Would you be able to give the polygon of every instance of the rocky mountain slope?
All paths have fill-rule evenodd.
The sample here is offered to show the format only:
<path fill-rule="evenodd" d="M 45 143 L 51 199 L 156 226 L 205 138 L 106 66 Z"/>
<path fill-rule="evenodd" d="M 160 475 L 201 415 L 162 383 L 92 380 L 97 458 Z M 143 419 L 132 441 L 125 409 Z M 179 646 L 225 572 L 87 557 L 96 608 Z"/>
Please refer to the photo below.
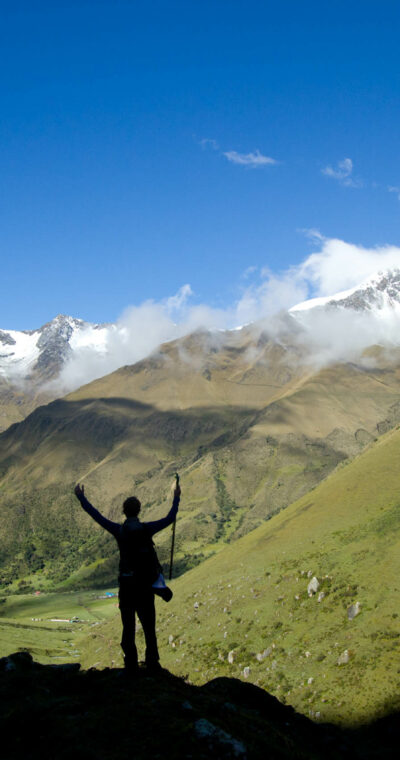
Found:
<path fill-rule="evenodd" d="M 51 754 L 52 758 L 78 757 L 121 760 L 129 756 L 142 760 L 149 758 L 183 758 L 206 759 L 210 756 L 223 759 L 256 760 L 268 757 L 277 760 L 335 760 L 340 757 L 346 760 L 389 760 L 399 740 L 398 715 L 354 731 L 340 729 L 329 725 L 316 725 L 258 688 L 231 678 L 216 679 L 201 687 L 196 687 L 166 672 L 157 679 L 144 676 L 131 682 L 121 670 L 78 671 L 75 666 L 40 666 L 22 652 L 0 661 L 0 692 L 3 708 L 0 712 L 3 751 L 10 760 L 29 757 L 35 760 Z"/>
<path fill-rule="evenodd" d="M 35 408 L 52 400 L 60 395 L 61 387 L 48 385 L 49 381 L 57 380 L 63 367 L 77 349 L 93 350 L 99 352 L 104 351 L 108 333 L 115 326 L 95 325 L 63 315 L 58 315 L 55 319 L 36 330 L 26 331 L 0 330 L 0 431 L 5 429 L 14 422 L 20 421 Z"/>
<path fill-rule="evenodd" d="M 355 287 L 330 296 L 310 299 L 294 306 L 290 310 L 291 314 L 298 317 L 300 311 L 309 311 L 319 307 L 330 310 L 337 309 L 348 309 L 378 313 L 383 319 L 386 311 L 386 316 L 400 313 L 400 269 L 394 269 L 373 274 Z"/>
<path fill-rule="evenodd" d="M 66 315 L 60 315 L 39 329 L 28 331 L 0 330 L 0 431 L 6 429 L 13 422 L 20 421 L 36 407 L 63 395 L 67 389 L 74 389 L 85 380 L 92 380 L 121 365 L 121 356 L 137 356 L 137 351 L 131 351 L 138 337 L 122 321 L 115 324 L 92 324 Z M 338 326 L 346 344 L 351 323 L 355 332 L 366 332 L 361 347 L 355 340 L 351 359 L 357 360 L 369 342 L 391 347 L 398 344 L 397 336 L 400 319 L 400 269 L 375 274 L 355 288 L 329 297 L 313 299 L 293 307 L 277 321 L 272 320 L 267 328 L 270 339 L 273 335 L 278 346 L 297 346 L 298 358 L 315 367 L 316 340 L 319 349 L 330 347 L 333 317 L 350 313 L 350 320 Z M 226 332 L 233 351 L 236 337 L 239 350 L 243 342 L 242 330 Z M 75 374 L 81 359 L 86 368 L 84 373 L 78 372 L 74 380 L 74 371 L 65 374 L 66 369 L 75 361 Z M 261 329 L 256 323 L 253 327 L 253 348 L 256 352 Z M 333 351 L 324 355 L 318 366 L 328 366 L 335 358 Z M 361 331 L 357 320 L 362 315 L 368 315 L 368 327 L 364 324 Z M 217 345 L 221 332 L 209 333 L 209 340 Z M 336 350 L 336 359 L 343 358 Z M 326 319 L 321 323 L 322 315 Z M 249 330 L 244 334 L 248 338 Z"/>
<path fill-rule="evenodd" d="M 103 350 L 106 343 L 107 332 L 115 327 L 110 325 L 95 325 L 64 315 L 59 315 L 50 322 L 38 329 L 29 331 L 0 330 L 0 374 L 6 381 L 24 381 L 28 380 L 38 385 L 58 376 L 61 369 L 73 352 L 82 347 L 89 347 L 99 351 Z"/>

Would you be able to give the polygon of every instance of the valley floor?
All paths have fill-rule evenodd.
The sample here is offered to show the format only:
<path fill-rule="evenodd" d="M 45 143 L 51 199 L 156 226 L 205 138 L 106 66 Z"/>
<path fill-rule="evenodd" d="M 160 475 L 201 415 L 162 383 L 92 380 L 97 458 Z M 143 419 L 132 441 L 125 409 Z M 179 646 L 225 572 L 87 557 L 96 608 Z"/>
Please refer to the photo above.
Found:
<path fill-rule="evenodd" d="M 0 658 L 18 650 L 30 652 L 39 663 L 46 664 L 61 662 L 77 662 L 80 656 L 79 639 L 116 614 L 118 602 L 116 589 L 96 590 L 87 591 L 33 594 L 3 596 L 0 600 Z"/>

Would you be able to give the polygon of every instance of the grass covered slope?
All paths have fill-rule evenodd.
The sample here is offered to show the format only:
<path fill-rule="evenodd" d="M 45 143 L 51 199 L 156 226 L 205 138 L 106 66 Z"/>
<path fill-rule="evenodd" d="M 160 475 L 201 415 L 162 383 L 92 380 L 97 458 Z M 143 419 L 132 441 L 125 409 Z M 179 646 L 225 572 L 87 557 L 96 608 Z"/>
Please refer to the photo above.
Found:
<path fill-rule="evenodd" d="M 310 716 L 339 723 L 355 723 L 372 719 L 400 706 L 400 626 L 399 622 L 400 578 L 400 430 L 386 434 L 355 460 L 341 467 L 314 490 L 260 527 L 232 544 L 173 583 L 175 597 L 169 605 L 158 602 L 158 633 L 163 665 L 178 675 L 186 675 L 197 684 L 218 676 L 244 677 Z M 100 661 L 104 665 L 121 662 L 119 649 L 120 623 L 117 617 L 100 628 L 80 644 L 81 661 L 87 666 Z M 318 587 L 316 593 L 308 595 L 310 581 Z M 177 533 L 183 528 L 178 520 Z M 356 609 L 359 613 L 348 619 Z"/>
<path fill-rule="evenodd" d="M 398 363 L 368 369 L 354 364 L 338 365 L 317 371 L 299 356 L 295 346 L 282 346 L 262 334 L 257 337 L 245 330 L 226 335 L 195 334 L 163 346 L 156 355 L 104 377 L 53 403 L 36 410 L 26 419 L 0 435 L 0 585 L 13 584 L 11 591 L 17 590 L 16 578 L 26 584 L 21 590 L 59 588 L 66 583 L 75 588 L 107 585 L 115 579 L 114 543 L 81 512 L 72 493 L 74 483 L 84 481 L 89 499 L 111 519 L 122 520 L 121 505 L 125 497 L 135 492 L 143 502 L 143 519 L 154 520 L 164 515 L 171 497 L 168 491 L 172 474 L 178 469 L 186 486 L 181 515 L 181 530 L 176 544 L 177 571 L 188 569 L 249 531 L 314 487 L 343 460 L 355 456 L 372 440 L 400 420 Z M 160 536 L 160 557 L 168 558 L 168 538 Z"/>

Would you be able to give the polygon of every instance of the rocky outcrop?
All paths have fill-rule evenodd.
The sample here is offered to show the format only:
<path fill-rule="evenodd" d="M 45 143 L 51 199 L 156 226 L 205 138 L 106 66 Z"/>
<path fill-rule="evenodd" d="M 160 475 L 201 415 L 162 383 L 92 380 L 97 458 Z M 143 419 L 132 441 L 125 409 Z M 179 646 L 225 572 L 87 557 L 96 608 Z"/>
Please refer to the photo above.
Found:
<path fill-rule="evenodd" d="M 211 758 L 253 760 L 268 758 L 276 760 L 351 760 L 390 760 L 399 741 L 399 720 L 397 714 L 376 724 L 351 731 L 326 724 L 314 723 L 256 686 L 232 678 L 218 678 L 200 687 L 196 687 L 164 670 L 155 678 L 142 669 L 134 679 L 119 669 L 79 671 L 79 664 L 38 665 L 28 652 L 19 652 L 0 659 L 0 721 L 2 756 L 8 760 L 41 760 L 45 757 L 60 760 L 85 757 L 100 760 L 125 760 L 130 757 L 140 760 L 151 758 L 207 760 Z"/>

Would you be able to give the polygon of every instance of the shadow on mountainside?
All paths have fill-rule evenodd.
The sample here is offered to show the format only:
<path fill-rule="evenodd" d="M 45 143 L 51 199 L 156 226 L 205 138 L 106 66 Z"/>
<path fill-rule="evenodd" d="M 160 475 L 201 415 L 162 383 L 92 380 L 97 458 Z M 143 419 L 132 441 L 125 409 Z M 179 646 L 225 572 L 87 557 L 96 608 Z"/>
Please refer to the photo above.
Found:
<path fill-rule="evenodd" d="M 261 411 L 254 408 L 228 405 L 213 405 L 184 409 L 161 410 L 150 404 L 121 397 L 99 397 L 80 400 L 69 400 L 59 399 L 47 405 L 39 407 L 21 422 L 12 425 L 0 435 L 0 463 L 4 458 L 8 467 L 0 467 L 5 475 L 9 466 L 16 463 L 21 456 L 25 457 L 35 452 L 51 438 L 52 447 L 66 441 L 80 445 L 84 437 L 85 447 L 93 447 L 94 451 L 100 450 L 97 457 L 101 459 L 111 448 L 131 435 L 138 436 L 145 435 L 153 443 L 162 439 L 171 450 L 184 444 L 195 450 L 203 443 L 212 448 L 218 448 L 232 442 L 245 433 L 258 419 Z"/>
<path fill-rule="evenodd" d="M 340 758 L 385 760 L 394 756 L 400 737 L 399 714 L 394 714 L 373 724 L 353 730 L 346 730 L 327 724 L 315 724 L 258 687 L 232 678 L 218 678 L 200 687 L 194 686 L 164 670 L 157 678 L 144 675 L 132 680 L 122 670 L 114 669 L 79 671 L 79 664 L 43 665 L 34 662 L 28 652 L 20 652 L 0 659 L 0 722 L 2 755 L 8 759 L 79 758 L 90 760 L 133 758 L 235 758 L 283 760 L 288 758 L 332 760 Z"/>

